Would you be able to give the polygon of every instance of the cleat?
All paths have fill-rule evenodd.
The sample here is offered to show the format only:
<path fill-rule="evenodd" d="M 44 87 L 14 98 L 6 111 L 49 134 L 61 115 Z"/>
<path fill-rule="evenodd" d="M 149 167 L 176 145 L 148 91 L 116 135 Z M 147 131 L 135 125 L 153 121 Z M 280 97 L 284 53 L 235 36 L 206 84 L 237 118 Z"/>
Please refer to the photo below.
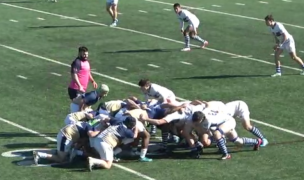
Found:
<path fill-rule="evenodd" d="M 145 157 L 141 158 L 139 158 L 139 161 L 142 162 L 152 162 L 153 160 L 149 158 Z"/>
<path fill-rule="evenodd" d="M 92 172 L 92 169 L 94 165 L 92 161 L 92 159 L 93 158 L 89 157 L 87 159 L 87 167 L 90 172 Z"/>
<path fill-rule="evenodd" d="M 190 152 L 190 156 L 196 159 L 199 159 L 200 157 L 200 152 L 195 149 L 196 150 L 193 150 Z"/>
<path fill-rule="evenodd" d="M 108 26 L 112 27 L 116 27 L 117 26 L 117 22 L 114 22 Z"/>
<path fill-rule="evenodd" d="M 272 77 L 280 77 L 281 75 L 281 73 L 276 73 L 272 75 L 270 76 Z"/>
<path fill-rule="evenodd" d="M 261 145 L 260 146 L 260 147 L 264 147 L 268 145 L 268 140 L 264 138 L 263 137 Z"/>
<path fill-rule="evenodd" d="M 118 163 L 121 159 L 115 156 L 114 155 L 113 162 L 114 162 Z"/>
<path fill-rule="evenodd" d="M 208 41 L 204 41 L 204 42 L 201 46 L 201 48 L 206 48 L 204 47 L 208 46 L 209 42 Z"/>
<path fill-rule="evenodd" d="M 77 149 L 73 148 L 72 149 L 69 156 L 69 162 L 72 162 L 74 158 L 75 158 L 77 154 L 76 155 L 76 150 Z"/>
<path fill-rule="evenodd" d="M 180 50 L 183 52 L 191 51 L 191 49 L 189 48 L 184 48 Z"/>
<path fill-rule="evenodd" d="M 223 155 L 220 159 L 220 160 L 224 160 L 231 159 L 231 155 L 229 154 L 225 154 L 227 155 Z"/>
<path fill-rule="evenodd" d="M 37 151 L 33 151 L 33 156 L 35 165 L 39 165 L 38 164 L 40 158 Z"/>
<path fill-rule="evenodd" d="M 256 139 L 258 140 L 258 144 L 254 145 L 254 149 L 252 149 L 256 151 L 259 150 L 259 148 L 262 143 L 262 139 Z"/>

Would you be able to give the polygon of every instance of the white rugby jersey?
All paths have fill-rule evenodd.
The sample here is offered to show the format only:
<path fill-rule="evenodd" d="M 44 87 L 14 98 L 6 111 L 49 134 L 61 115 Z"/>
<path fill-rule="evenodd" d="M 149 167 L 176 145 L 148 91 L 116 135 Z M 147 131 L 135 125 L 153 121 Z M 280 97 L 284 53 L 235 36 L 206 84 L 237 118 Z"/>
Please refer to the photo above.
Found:
<path fill-rule="evenodd" d="M 284 40 L 282 34 L 285 34 L 287 38 L 287 40 L 288 42 L 291 37 L 292 39 L 292 37 L 285 28 L 284 25 L 278 22 L 275 22 L 275 23 L 274 27 L 270 27 L 270 31 L 276 36 L 282 39 L 281 40 L 280 42 L 282 43 Z"/>
<path fill-rule="evenodd" d="M 169 99 L 176 96 L 175 95 L 171 90 L 170 90 L 164 87 L 157 84 L 151 83 L 151 85 L 147 92 L 145 93 L 145 97 L 146 101 L 150 98 L 152 97 L 156 99 L 165 99 L 163 100 Z"/>
<path fill-rule="evenodd" d="M 203 122 L 202 124 L 203 128 L 208 129 L 210 129 L 212 127 L 216 127 L 220 125 L 230 118 L 230 116 L 224 113 L 220 113 L 209 108 L 207 108 L 203 110 L 203 112 L 206 118 Z"/>
<path fill-rule="evenodd" d="M 180 28 L 183 29 L 184 23 L 185 22 L 189 23 L 190 24 L 194 24 L 194 22 L 199 22 L 199 19 L 195 16 L 197 15 L 195 15 L 189 11 L 184 9 L 182 9 L 180 13 L 177 14 L 178 18 L 180 21 Z"/>

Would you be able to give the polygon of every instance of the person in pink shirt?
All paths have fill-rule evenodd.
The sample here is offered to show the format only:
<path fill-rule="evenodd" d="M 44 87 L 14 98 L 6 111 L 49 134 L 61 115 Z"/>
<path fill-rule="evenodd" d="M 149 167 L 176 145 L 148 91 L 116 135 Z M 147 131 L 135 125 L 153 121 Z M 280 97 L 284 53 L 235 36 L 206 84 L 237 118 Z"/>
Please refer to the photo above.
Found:
<path fill-rule="evenodd" d="M 93 85 L 94 88 L 96 89 L 98 85 L 97 84 L 94 80 L 91 74 L 91 70 L 90 65 L 88 58 L 89 53 L 88 52 L 88 48 L 83 46 L 78 48 L 78 57 L 72 62 L 71 67 L 71 81 L 68 88 L 68 93 L 71 100 L 75 98 L 80 94 L 85 93 L 88 86 L 89 81 L 91 81 Z"/>

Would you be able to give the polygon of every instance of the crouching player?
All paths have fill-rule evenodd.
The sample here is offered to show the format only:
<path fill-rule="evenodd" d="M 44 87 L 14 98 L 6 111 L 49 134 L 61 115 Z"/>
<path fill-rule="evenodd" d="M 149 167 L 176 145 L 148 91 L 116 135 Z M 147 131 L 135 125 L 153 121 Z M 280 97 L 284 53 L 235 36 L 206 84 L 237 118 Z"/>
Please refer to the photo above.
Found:
<path fill-rule="evenodd" d="M 89 137 L 94 137 L 92 138 L 93 144 L 93 146 L 98 153 L 99 153 L 100 159 L 97 159 L 92 157 L 88 157 L 87 162 L 88 160 L 88 168 L 91 172 L 93 167 L 100 167 L 106 169 L 110 169 L 112 165 L 114 154 L 113 149 L 120 143 L 122 139 L 127 138 L 133 138 L 133 139 L 137 137 L 137 129 L 135 128 L 136 124 L 136 119 L 131 117 L 127 117 L 123 122 L 118 125 L 109 126 L 108 128 L 101 132 L 102 131 L 94 131 L 90 130 L 87 132 Z"/>
<path fill-rule="evenodd" d="M 258 128 L 252 125 L 251 126 L 250 118 L 250 114 L 248 106 L 244 101 L 236 100 L 238 101 L 234 101 L 226 103 L 226 110 L 229 115 L 235 118 L 239 118 L 241 119 L 243 128 L 250 132 L 257 137 L 263 140 L 262 141 L 261 147 L 263 147 L 267 145 L 268 143 L 268 141 L 263 135 Z"/>
<path fill-rule="evenodd" d="M 254 150 L 258 150 L 260 145 L 261 145 L 262 141 L 261 139 L 244 138 L 240 138 L 235 130 L 236 124 L 234 118 L 228 115 L 220 113 L 216 113 L 208 108 L 207 108 L 202 111 L 198 111 L 193 114 L 192 118 L 192 122 L 193 122 L 195 126 L 201 126 L 204 130 L 208 132 L 209 131 L 213 134 L 213 138 L 216 140 L 218 148 L 222 154 L 221 160 L 229 159 L 232 157 L 231 156 L 228 152 L 228 150 L 225 143 L 225 138 L 224 136 L 228 137 L 228 139 L 238 145 L 252 145 L 254 146 Z"/>
<path fill-rule="evenodd" d="M 57 154 L 49 154 L 41 152 L 33 151 L 34 161 L 36 165 L 39 163 L 39 159 L 41 158 L 50 160 L 59 163 L 66 162 L 67 158 L 67 156 L 71 150 L 74 143 L 78 142 L 81 138 L 87 138 L 87 123 L 83 122 L 78 122 L 74 124 L 70 124 L 61 129 L 57 135 Z"/>

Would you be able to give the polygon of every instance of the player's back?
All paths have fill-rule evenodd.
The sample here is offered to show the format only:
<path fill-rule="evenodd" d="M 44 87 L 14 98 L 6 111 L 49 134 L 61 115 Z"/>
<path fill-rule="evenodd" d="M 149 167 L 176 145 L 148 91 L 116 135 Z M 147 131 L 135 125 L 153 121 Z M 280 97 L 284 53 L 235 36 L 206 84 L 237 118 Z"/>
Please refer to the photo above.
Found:
<path fill-rule="evenodd" d="M 182 9 L 180 13 L 178 15 L 178 19 L 183 20 L 181 21 L 187 22 L 191 21 L 198 20 L 197 16 L 192 13 L 189 11 L 185 9 Z"/>
<path fill-rule="evenodd" d="M 287 37 L 288 38 L 291 36 L 288 31 L 287 31 L 282 23 L 276 22 L 274 26 L 275 27 L 270 27 L 270 31 L 278 37 L 282 37 L 282 34 L 285 34 Z"/>

